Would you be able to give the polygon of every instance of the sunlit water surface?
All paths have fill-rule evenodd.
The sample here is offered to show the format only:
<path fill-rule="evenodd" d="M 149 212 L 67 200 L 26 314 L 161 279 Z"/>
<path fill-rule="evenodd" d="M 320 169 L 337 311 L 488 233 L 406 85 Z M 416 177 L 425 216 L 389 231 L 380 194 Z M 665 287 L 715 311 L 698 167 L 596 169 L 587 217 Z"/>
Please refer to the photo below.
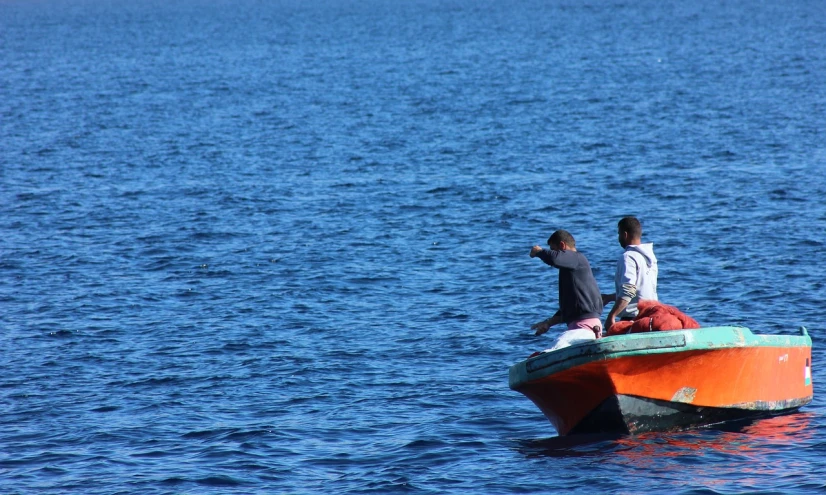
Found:
<path fill-rule="evenodd" d="M 11 0 L 0 3 L 0 492 L 21 494 L 206 493 L 539 493 L 810 494 L 826 489 L 826 408 L 823 397 L 826 206 L 826 2 L 537 1 L 198 1 Z M 766 333 L 794 332 L 805 324 L 813 337 L 815 401 L 795 415 L 705 430 L 620 437 L 560 438 L 532 402 L 507 388 L 507 367 L 550 345 L 554 334 L 533 338 L 529 325 L 556 310 L 556 273 L 527 254 L 557 227 L 572 231 L 604 291 L 610 291 L 617 255 L 615 223 L 623 214 L 639 215 L 660 259 L 660 297 L 707 325 L 738 324 Z"/>

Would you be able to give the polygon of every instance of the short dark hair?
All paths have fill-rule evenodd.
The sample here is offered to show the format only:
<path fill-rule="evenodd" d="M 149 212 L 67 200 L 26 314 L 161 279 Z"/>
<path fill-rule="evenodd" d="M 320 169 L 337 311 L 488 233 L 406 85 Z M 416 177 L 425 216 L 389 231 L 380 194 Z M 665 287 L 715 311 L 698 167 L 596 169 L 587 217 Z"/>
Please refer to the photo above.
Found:
<path fill-rule="evenodd" d="M 642 227 L 640 221 L 636 217 L 632 216 L 627 216 L 618 221 L 618 227 L 620 231 L 628 233 L 632 238 L 641 238 L 642 234 Z"/>
<path fill-rule="evenodd" d="M 575 240 L 573 236 L 569 232 L 565 230 L 557 230 L 550 236 L 547 242 L 550 245 L 554 244 L 559 245 L 560 242 L 565 242 L 569 247 L 574 248 L 576 247 Z"/>

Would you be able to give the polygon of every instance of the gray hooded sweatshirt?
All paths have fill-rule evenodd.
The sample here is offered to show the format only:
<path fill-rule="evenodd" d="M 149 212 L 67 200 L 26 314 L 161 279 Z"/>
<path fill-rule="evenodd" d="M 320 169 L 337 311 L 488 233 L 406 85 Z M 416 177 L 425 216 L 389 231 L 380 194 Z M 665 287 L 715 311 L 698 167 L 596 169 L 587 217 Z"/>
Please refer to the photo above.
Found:
<path fill-rule="evenodd" d="M 630 302 L 622 313 L 617 316 L 621 318 L 632 318 L 638 314 L 637 303 L 639 299 L 658 300 L 657 291 L 657 281 L 658 271 L 657 260 L 653 250 L 653 243 L 646 243 L 627 246 L 622 256 L 618 261 L 615 277 L 615 284 L 617 301 L 622 298 Z"/>

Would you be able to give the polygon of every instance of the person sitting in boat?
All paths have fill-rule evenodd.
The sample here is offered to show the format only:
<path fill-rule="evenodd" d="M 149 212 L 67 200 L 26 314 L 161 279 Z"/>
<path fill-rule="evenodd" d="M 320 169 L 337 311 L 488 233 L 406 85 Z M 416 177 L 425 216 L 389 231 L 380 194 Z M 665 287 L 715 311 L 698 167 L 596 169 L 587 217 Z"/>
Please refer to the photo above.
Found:
<path fill-rule="evenodd" d="M 653 251 L 653 243 L 642 243 L 642 226 L 638 219 L 632 216 L 628 216 L 621 219 L 618 223 L 618 240 L 624 250 L 617 264 L 615 276 L 615 294 L 602 294 L 603 304 L 615 302 L 605 321 L 604 327 L 607 334 L 618 317 L 623 321 L 633 321 L 638 313 L 637 302 L 642 299 L 658 301 L 657 286 L 658 270 L 657 259 Z"/>
<path fill-rule="evenodd" d="M 558 290 L 560 308 L 552 317 L 531 326 L 537 336 L 544 334 L 554 325 L 563 323 L 567 325 L 568 330 L 562 333 L 551 350 L 561 348 L 582 341 L 593 340 L 600 337 L 602 328 L 600 319 L 603 309 L 602 297 L 596 280 L 586 257 L 577 251 L 574 237 L 566 230 L 556 230 L 547 241 L 550 249 L 544 249 L 539 246 L 533 246 L 530 252 L 530 258 L 538 257 L 547 264 L 559 270 Z"/>

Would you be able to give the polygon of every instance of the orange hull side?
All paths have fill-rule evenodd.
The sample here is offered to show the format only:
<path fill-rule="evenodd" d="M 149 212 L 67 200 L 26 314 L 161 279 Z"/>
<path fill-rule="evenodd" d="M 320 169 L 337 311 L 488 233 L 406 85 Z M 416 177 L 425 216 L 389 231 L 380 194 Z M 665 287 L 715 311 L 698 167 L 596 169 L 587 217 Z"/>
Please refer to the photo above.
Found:
<path fill-rule="evenodd" d="M 753 402 L 773 402 L 812 397 L 813 389 L 811 381 L 806 385 L 805 374 L 807 363 L 811 364 L 811 347 L 743 347 L 706 351 L 690 351 L 685 358 L 667 354 L 650 356 L 645 365 L 622 358 L 606 363 L 605 371 L 610 375 L 618 393 L 671 401 L 684 402 L 697 406 L 720 407 L 742 407 Z"/>
<path fill-rule="evenodd" d="M 564 435 L 579 423 L 587 414 L 611 395 L 620 394 L 690 404 L 694 406 L 769 410 L 782 409 L 782 404 L 771 403 L 810 398 L 814 395 L 811 380 L 806 381 L 806 366 L 811 363 L 811 347 L 741 347 L 734 348 L 640 355 L 593 362 L 557 373 L 525 385 L 520 391 L 533 401 L 546 415 L 560 434 Z"/>

